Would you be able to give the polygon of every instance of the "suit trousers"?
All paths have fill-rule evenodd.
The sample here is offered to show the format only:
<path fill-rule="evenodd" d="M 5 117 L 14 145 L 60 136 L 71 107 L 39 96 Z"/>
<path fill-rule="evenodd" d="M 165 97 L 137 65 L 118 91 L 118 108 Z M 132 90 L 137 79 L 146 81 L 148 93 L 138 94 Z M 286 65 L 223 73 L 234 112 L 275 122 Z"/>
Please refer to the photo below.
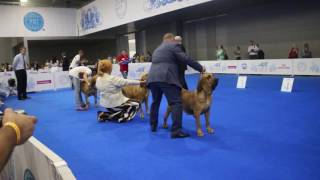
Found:
<path fill-rule="evenodd" d="M 182 106 L 181 93 L 181 88 L 175 85 L 170 84 L 162 82 L 153 82 L 155 83 L 151 83 L 147 86 L 150 88 L 152 95 L 153 101 L 151 107 L 150 124 L 157 127 L 158 123 L 158 118 L 160 105 L 161 103 L 163 93 L 164 94 L 167 100 L 169 105 L 171 106 L 172 112 L 171 117 L 173 121 L 172 126 L 172 132 L 176 132 L 182 129 L 182 116 L 183 110 Z"/>
<path fill-rule="evenodd" d="M 18 97 L 19 99 L 24 98 L 28 97 L 27 96 L 27 91 L 26 93 L 27 87 L 27 73 L 25 69 L 20 69 L 22 70 L 16 70 L 15 73 L 17 81 L 17 87 Z"/>

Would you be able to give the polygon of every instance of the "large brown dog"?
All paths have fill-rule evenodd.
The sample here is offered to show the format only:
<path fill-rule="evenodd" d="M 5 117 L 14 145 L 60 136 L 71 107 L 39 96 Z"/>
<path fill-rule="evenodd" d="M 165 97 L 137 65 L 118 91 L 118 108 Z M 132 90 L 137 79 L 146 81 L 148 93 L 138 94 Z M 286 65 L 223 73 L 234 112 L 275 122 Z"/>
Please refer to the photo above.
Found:
<path fill-rule="evenodd" d="M 81 91 L 85 96 L 86 103 L 87 109 L 90 105 L 89 98 L 90 96 L 94 96 L 94 102 L 96 107 L 98 106 L 97 101 L 97 90 L 95 85 L 96 83 L 97 76 L 93 76 L 91 80 L 89 80 L 89 84 L 88 85 L 85 81 L 81 81 L 81 86 L 80 84 Z"/>
<path fill-rule="evenodd" d="M 207 132 L 210 133 L 214 133 L 214 129 L 210 127 L 210 109 L 212 101 L 212 93 L 218 84 L 219 80 L 212 75 L 213 74 L 206 73 L 202 74 L 197 86 L 197 90 L 193 92 L 182 89 L 182 102 L 184 111 L 188 114 L 190 114 L 194 115 L 196 122 L 196 131 L 198 136 L 204 136 L 204 134 L 201 128 L 200 117 L 201 114 L 205 114 L 206 126 Z M 167 121 L 168 118 L 171 112 L 171 109 L 168 105 L 167 111 L 164 118 L 163 128 L 168 128 Z"/>
<path fill-rule="evenodd" d="M 144 102 L 145 104 L 146 112 L 149 113 L 148 100 L 149 94 L 148 90 L 146 86 L 140 87 L 142 86 L 124 86 L 122 90 L 123 94 L 130 99 L 138 101 L 142 105 Z M 146 81 L 148 78 L 148 74 L 145 74 L 141 76 L 140 80 L 142 81 Z M 140 116 L 143 120 L 144 116 L 144 115 L 142 107 L 140 109 Z"/>

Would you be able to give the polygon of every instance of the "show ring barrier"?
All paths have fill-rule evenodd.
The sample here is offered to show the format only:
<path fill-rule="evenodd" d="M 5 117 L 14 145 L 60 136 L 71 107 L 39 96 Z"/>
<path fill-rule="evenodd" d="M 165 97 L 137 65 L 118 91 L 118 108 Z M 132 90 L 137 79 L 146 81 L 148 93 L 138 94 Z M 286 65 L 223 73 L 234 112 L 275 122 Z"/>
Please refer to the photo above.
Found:
<path fill-rule="evenodd" d="M 25 180 L 23 179 L 32 180 L 74 180 L 76 179 L 65 161 L 36 139 L 37 138 L 32 137 L 23 145 L 19 146 L 18 145 L 15 149 L 7 165 L 2 171 L 0 175 L 0 180 Z"/>
<path fill-rule="evenodd" d="M 199 61 L 206 69 L 208 73 L 226 74 L 249 75 L 249 74 L 258 75 L 282 75 L 286 76 L 305 75 L 320 76 L 320 58 L 315 58 L 311 59 L 289 59 L 257 60 L 239 60 L 209 61 Z M 71 84 L 68 72 L 59 70 L 51 71 L 39 70 L 41 71 L 28 71 L 28 85 L 27 92 L 37 92 L 47 90 L 55 90 L 63 88 L 69 88 Z M 128 78 L 133 79 L 139 79 L 143 73 L 148 73 L 151 65 L 151 63 L 131 63 L 129 66 L 129 71 Z M 0 83 L 7 83 L 7 80 L 11 78 L 15 78 L 14 72 L 0 72 Z M 114 64 L 112 74 L 120 77 L 122 76 L 119 70 L 119 65 Z M 198 72 L 189 67 L 188 68 L 185 74 L 193 74 Z"/>

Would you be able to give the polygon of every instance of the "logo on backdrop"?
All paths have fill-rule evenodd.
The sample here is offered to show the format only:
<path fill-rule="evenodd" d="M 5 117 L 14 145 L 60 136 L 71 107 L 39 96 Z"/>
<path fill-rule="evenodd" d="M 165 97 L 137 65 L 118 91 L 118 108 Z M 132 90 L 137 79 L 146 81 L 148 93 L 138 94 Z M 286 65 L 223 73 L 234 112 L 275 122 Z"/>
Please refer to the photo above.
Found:
<path fill-rule="evenodd" d="M 34 176 L 33 175 L 31 170 L 30 169 L 26 169 L 24 173 L 24 180 L 35 180 Z"/>
<path fill-rule="evenodd" d="M 170 4 L 177 2 L 187 1 L 189 0 L 142 0 L 144 1 L 143 4 L 143 9 L 146 11 L 151 11 L 155 9 L 157 9 L 161 7 L 164 7 Z"/>
<path fill-rule="evenodd" d="M 24 17 L 24 26 L 29 30 L 33 32 L 37 32 L 43 29 L 44 25 L 44 19 L 41 14 L 40 14 L 36 12 L 31 12 L 27 13 Z"/>
<path fill-rule="evenodd" d="M 127 8 L 127 0 L 115 0 L 115 11 L 118 18 L 120 19 L 124 18 L 125 14 L 126 16 Z"/>
<path fill-rule="evenodd" d="M 102 22 L 101 18 L 101 14 L 97 7 L 94 6 L 83 10 L 82 9 L 81 15 L 80 26 L 81 24 L 81 29 L 84 30 L 94 29 L 98 27 Z"/>
<path fill-rule="evenodd" d="M 305 72 L 307 69 L 307 64 L 304 62 L 299 62 L 297 65 L 297 67 L 298 71 L 303 72 Z"/>

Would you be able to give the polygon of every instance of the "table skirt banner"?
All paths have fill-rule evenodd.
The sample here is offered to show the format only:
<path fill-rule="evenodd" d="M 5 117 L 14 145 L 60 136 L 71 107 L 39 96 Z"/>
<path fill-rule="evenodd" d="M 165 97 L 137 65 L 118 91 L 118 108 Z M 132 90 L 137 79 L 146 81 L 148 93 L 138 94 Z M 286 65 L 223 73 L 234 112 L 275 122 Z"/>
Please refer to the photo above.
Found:
<path fill-rule="evenodd" d="M 57 89 L 66 88 L 70 88 L 71 86 L 71 80 L 69 76 L 69 72 L 67 71 L 59 71 L 61 72 L 56 72 L 52 73 L 53 75 L 54 88 Z"/>
<path fill-rule="evenodd" d="M 32 136 L 25 144 L 20 146 L 16 147 L 9 161 L 5 167 L 2 171 L 0 175 L 0 179 L 7 180 L 25 180 L 23 179 L 32 180 L 75 180 L 75 177 L 69 168 L 66 162 L 60 157 L 54 153 L 39 141 Z"/>
<path fill-rule="evenodd" d="M 28 72 L 28 80 L 27 91 L 30 92 L 35 92 L 39 91 L 50 90 L 54 89 L 54 86 L 53 73 L 49 72 Z"/>

